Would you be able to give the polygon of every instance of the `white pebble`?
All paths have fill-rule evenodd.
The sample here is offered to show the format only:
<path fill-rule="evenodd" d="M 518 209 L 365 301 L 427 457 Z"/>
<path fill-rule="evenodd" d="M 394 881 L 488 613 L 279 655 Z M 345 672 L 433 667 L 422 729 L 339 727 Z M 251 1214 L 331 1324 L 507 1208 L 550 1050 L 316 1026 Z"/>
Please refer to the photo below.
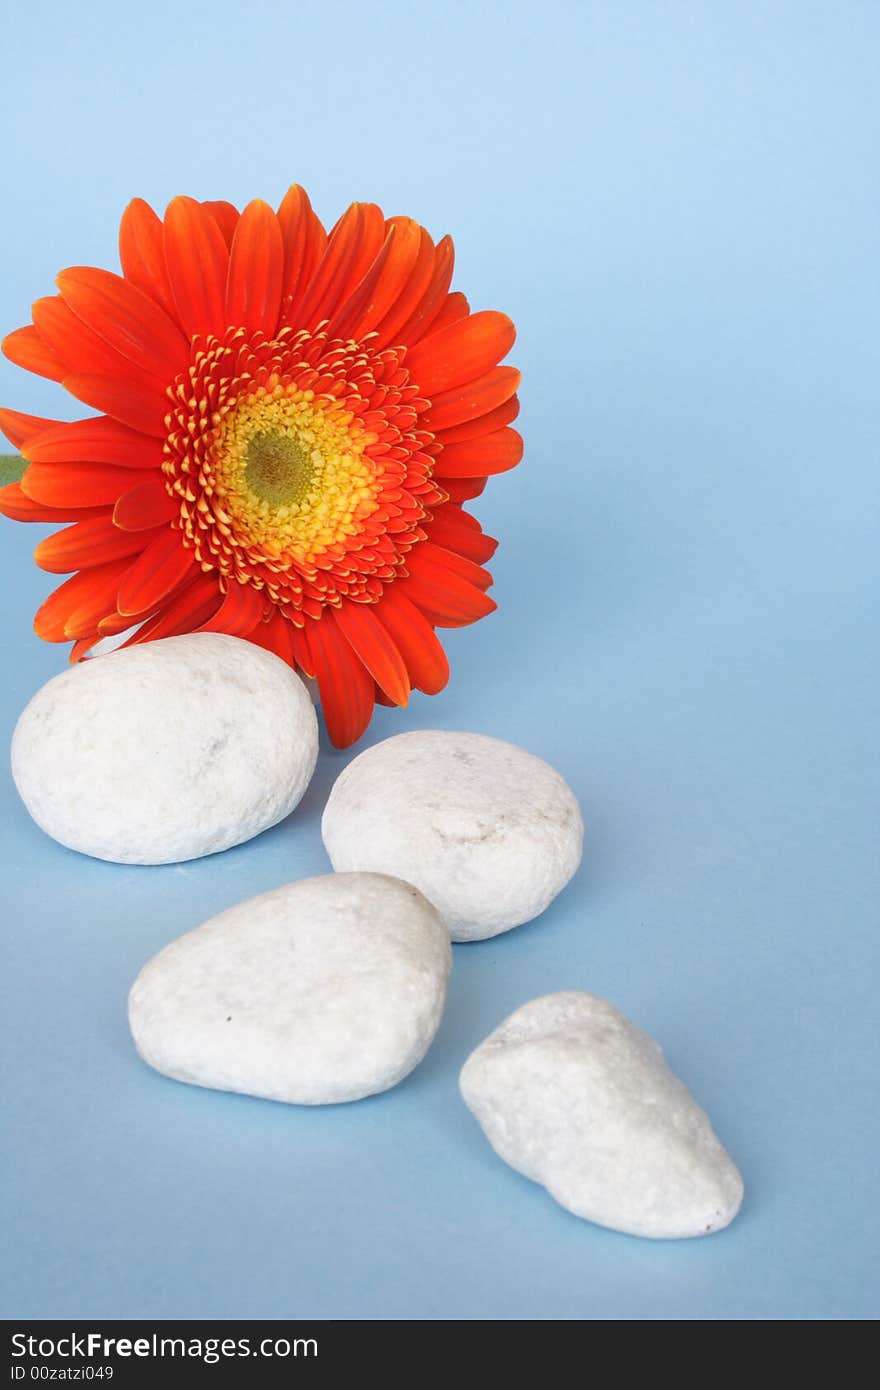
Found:
<path fill-rule="evenodd" d="M 301 679 L 278 657 L 249 642 L 223 634 L 200 633 L 151 642 L 84 662 L 53 678 L 32 699 L 17 722 L 12 745 L 12 774 L 29 813 L 44 831 L 64 845 L 97 858 L 123 863 L 156 864 L 188 860 L 244 842 L 286 817 L 300 801 L 313 775 L 318 749 L 317 717 Z"/>
<path fill-rule="evenodd" d="M 442 1015 L 451 956 L 447 930 L 434 908 L 410 885 L 380 874 L 324 875 L 287 885 L 235 906 L 170 944 L 145 965 L 129 992 L 129 1023 L 139 1053 L 154 1069 L 183 1082 L 286 1102 L 314 1105 L 356 1100 L 394 1086 L 418 1065 L 433 1040 Z"/>
<path fill-rule="evenodd" d="M 442 912 L 454 941 L 480 940 L 499 934 L 539 916 L 570 880 L 582 859 L 583 824 L 576 798 L 562 777 L 543 760 L 507 742 L 477 734 L 428 730 L 401 734 L 369 748 L 350 763 L 335 782 L 323 816 L 322 833 L 333 867 L 338 870 L 371 870 L 393 874 L 415 884 Z"/>
<path fill-rule="evenodd" d="M 545 1187 L 558 1202 L 578 1216 L 615 1230 L 655 1238 L 680 1238 L 704 1235 L 725 1228 L 740 1210 L 743 1181 L 699 1105 L 667 1065 L 659 1045 L 629 1021 L 613 1004 L 587 993 L 563 992 L 534 999 L 517 1010 L 472 1053 L 461 1072 L 461 1093 L 499 1156 L 517 1171 Z"/>

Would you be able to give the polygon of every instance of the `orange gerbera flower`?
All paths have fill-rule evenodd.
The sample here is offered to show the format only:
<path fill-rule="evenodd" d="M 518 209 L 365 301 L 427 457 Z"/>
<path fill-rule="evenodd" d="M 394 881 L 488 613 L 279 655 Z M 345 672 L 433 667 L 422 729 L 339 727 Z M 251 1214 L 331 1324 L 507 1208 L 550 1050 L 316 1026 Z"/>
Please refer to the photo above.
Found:
<path fill-rule="evenodd" d="M 405 217 L 386 218 L 375 204 L 352 204 L 328 235 L 300 187 L 292 187 L 276 212 L 257 199 L 240 214 L 229 204 L 174 198 L 163 221 L 139 198 L 127 207 L 120 229 L 121 274 L 77 266 L 58 275 L 59 294 L 34 303 L 33 323 L 7 336 L 2 349 L 17 365 L 55 380 L 101 415 L 69 424 L 0 410 L 2 429 L 29 462 L 21 481 L 0 489 L 0 510 L 18 520 L 72 522 L 36 547 L 36 562 L 51 573 L 73 573 L 38 610 L 34 628 L 46 641 L 73 641 L 72 661 L 85 657 L 99 638 L 137 627 L 127 644 L 197 630 L 227 632 L 260 643 L 317 681 L 327 727 L 334 743 L 345 747 L 366 729 L 376 701 L 405 706 L 412 687 L 433 694 L 445 685 L 449 667 L 434 628 L 466 625 L 492 611 L 486 562 L 497 546 L 461 504 L 483 492 L 487 476 L 513 467 L 522 456 L 521 438 L 509 425 L 517 413 L 518 371 L 499 364 L 515 340 L 512 322 L 500 312 L 471 313 L 464 294 L 450 291 L 454 248 Z"/>

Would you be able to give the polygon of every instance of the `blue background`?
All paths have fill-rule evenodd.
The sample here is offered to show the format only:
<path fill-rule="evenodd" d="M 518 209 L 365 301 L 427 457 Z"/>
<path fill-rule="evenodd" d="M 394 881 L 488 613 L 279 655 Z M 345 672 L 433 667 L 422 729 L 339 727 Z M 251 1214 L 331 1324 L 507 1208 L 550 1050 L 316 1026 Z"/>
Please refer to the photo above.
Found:
<path fill-rule="evenodd" d="M 395 1091 L 357 1105 L 310 1111 L 197 1090 L 159 1078 L 136 1059 L 124 1019 L 127 988 L 143 962 L 166 942 L 237 899 L 327 867 L 318 832 L 323 801 L 348 756 L 325 749 L 305 803 L 289 822 L 240 849 L 185 866 L 134 870 L 87 860 L 54 845 L 31 824 L 3 773 L 5 1125 L 11 1140 L 3 1311 L 9 1316 L 703 1319 L 855 1319 L 876 1315 L 877 1081 L 878 577 L 878 5 L 871 3 L 326 3 L 94 4 L 78 9 L 34 0 L 16 8 L 5 29 L 2 325 L 16 327 L 65 263 L 114 264 L 117 219 L 130 196 L 277 197 L 297 179 L 331 222 L 351 198 L 372 199 L 457 238 L 458 284 L 478 307 L 503 307 L 518 321 L 527 455 L 521 469 L 494 482 L 475 508 L 502 544 L 496 562 L 498 614 L 448 639 L 454 677 L 443 696 L 377 715 L 367 741 L 423 725 L 480 730 L 518 742 L 550 760 L 572 781 L 589 831 L 582 873 L 541 920 L 502 939 L 456 949 L 448 1013 L 427 1062 Z M 656 1036 L 710 1114 L 745 1176 L 746 1205 L 727 1233 L 702 1241 L 651 1244 L 580 1223 L 495 1158 L 457 1094 L 456 1073 L 470 1049 L 526 998 L 567 987 L 605 994 Z M 31 613 L 54 583 L 28 560 L 42 529 L 2 524 L 2 735 L 67 653 L 32 636 Z M 80 414 L 57 388 L 2 364 L 0 400 L 35 413 Z"/>

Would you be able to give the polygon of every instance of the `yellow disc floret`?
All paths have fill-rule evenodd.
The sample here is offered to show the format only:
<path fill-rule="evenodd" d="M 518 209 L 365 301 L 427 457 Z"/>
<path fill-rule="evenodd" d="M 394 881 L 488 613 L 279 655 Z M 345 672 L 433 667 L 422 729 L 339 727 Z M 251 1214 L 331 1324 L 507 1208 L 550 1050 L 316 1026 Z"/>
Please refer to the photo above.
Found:
<path fill-rule="evenodd" d="M 376 440 L 343 405 L 316 398 L 311 390 L 271 383 L 245 396 L 224 419 L 213 442 L 214 504 L 218 515 L 223 513 L 242 544 L 272 559 L 285 558 L 309 567 L 325 550 L 345 539 L 376 506 L 377 480 L 382 466 L 364 454 L 368 444 Z"/>

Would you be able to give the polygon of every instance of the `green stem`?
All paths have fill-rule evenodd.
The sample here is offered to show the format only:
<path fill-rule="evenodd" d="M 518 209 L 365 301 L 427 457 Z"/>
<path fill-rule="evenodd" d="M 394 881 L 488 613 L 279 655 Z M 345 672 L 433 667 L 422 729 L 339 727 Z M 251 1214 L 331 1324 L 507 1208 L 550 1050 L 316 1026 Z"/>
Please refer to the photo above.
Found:
<path fill-rule="evenodd" d="M 0 455 L 0 485 L 5 485 L 20 480 L 26 466 L 26 462 L 20 455 Z"/>

